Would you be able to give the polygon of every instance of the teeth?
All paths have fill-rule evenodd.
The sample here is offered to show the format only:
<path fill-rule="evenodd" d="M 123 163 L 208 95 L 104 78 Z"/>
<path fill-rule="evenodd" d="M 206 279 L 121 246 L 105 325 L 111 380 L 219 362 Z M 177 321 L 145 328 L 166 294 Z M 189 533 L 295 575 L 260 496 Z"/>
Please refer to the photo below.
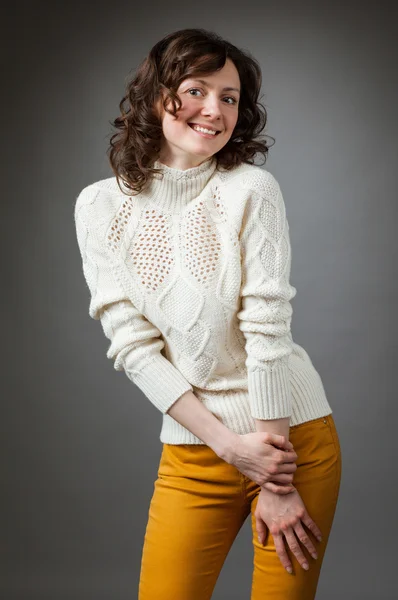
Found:
<path fill-rule="evenodd" d="M 193 125 L 192 128 L 198 131 L 209 134 L 216 135 L 216 132 L 211 130 L 206 129 L 202 127 L 195 125 Z"/>

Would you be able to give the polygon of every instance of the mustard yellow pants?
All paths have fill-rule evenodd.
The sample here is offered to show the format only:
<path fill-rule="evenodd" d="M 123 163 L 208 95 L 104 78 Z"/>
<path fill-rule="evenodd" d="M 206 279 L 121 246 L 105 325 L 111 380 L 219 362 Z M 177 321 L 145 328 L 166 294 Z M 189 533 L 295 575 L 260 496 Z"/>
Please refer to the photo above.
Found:
<path fill-rule="evenodd" d="M 341 450 L 333 417 L 330 415 L 291 427 L 289 437 L 298 456 L 294 482 L 310 516 L 320 528 L 323 538 L 321 543 L 307 530 L 318 552 L 318 559 L 313 559 L 304 546 L 300 545 L 311 567 L 306 572 L 300 565 L 285 540 L 285 544 L 293 567 L 293 574 L 289 574 L 282 565 L 269 532 L 264 547 L 259 543 L 254 517 L 260 487 L 233 466 L 220 459 L 207 445 L 175 445 L 163 444 L 158 473 L 150 506 L 142 556 L 139 590 L 139 600 L 209 600 L 211 596 L 226 557 L 241 527 L 250 513 L 253 536 L 254 557 L 251 600 L 314 600 L 320 572 L 337 504 L 341 474 Z"/>

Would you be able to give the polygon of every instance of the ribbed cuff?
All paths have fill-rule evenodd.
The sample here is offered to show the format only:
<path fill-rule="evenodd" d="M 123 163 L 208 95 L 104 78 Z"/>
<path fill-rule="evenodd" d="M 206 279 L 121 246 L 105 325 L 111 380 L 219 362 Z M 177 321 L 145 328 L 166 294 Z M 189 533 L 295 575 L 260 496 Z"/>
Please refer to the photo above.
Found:
<path fill-rule="evenodd" d="M 179 397 L 189 390 L 193 391 L 191 384 L 186 380 L 177 368 L 167 359 L 162 355 L 157 355 L 146 365 L 134 379 L 135 383 L 155 406 L 164 414 Z"/>
<path fill-rule="evenodd" d="M 290 417 L 292 412 L 292 403 L 291 396 L 290 379 L 288 366 L 284 364 L 280 364 L 268 369 L 257 369 L 248 371 L 248 386 L 250 409 L 253 418 L 266 420 Z"/>

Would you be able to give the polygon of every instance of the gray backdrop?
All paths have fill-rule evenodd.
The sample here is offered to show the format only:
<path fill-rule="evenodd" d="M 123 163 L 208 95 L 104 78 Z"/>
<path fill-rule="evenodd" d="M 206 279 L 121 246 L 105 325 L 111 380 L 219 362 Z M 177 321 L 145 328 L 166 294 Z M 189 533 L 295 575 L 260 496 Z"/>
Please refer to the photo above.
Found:
<path fill-rule="evenodd" d="M 108 343 L 99 324 L 88 317 L 89 294 L 83 276 L 73 221 L 74 201 L 83 186 L 112 174 L 105 155 L 110 129 L 109 121 L 117 115 L 126 76 L 136 68 L 155 42 L 166 34 L 186 26 L 213 29 L 237 45 L 247 49 L 259 60 L 263 71 L 263 101 L 269 113 L 267 132 L 277 139 L 266 166 L 279 180 L 288 210 L 293 254 L 291 283 L 299 290 L 293 302 L 293 338 L 307 350 L 322 376 L 340 436 L 343 456 L 343 477 L 336 517 L 319 583 L 317 600 L 394 599 L 397 494 L 394 435 L 397 415 L 396 381 L 393 370 L 397 341 L 396 225 L 397 217 L 397 61 L 396 22 L 391 3 L 366 6 L 364 2 L 242 2 L 239 8 L 228 2 L 119 2 L 17 2 L 3 17 L 2 52 L 2 143 L 5 186 L 2 203 L 4 277 L 1 296 L 3 367 L 1 430 L 0 593 L 3 600 L 124 600 L 136 598 L 143 538 L 161 449 L 161 415 L 123 373 L 117 373 L 105 355 Z M 252 569 L 251 531 L 248 519 L 236 540 L 217 583 L 214 600 L 249 600 Z"/>

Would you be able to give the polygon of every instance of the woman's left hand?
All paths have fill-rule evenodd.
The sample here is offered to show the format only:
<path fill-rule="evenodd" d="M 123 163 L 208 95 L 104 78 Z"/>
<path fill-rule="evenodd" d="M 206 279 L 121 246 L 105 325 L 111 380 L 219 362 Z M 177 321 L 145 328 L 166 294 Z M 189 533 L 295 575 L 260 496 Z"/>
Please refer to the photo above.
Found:
<path fill-rule="evenodd" d="M 288 572 L 292 574 L 292 565 L 286 550 L 283 537 L 285 537 L 291 550 L 303 568 L 309 570 L 308 562 L 302 551 L 299 541 L 305 546 L 313 558 L 318 558 L 315 547 L 301 524 L 305 524 L 320 542 L 321 538 L 321 531 L 309 515 L 297 490 L 285 495 L 279 495 L 261 487 L 255 512 L 256 526 L 260 543 L 265 544 L 267 527 L 272 535 L 278 555 L 283 566 Z"/>

